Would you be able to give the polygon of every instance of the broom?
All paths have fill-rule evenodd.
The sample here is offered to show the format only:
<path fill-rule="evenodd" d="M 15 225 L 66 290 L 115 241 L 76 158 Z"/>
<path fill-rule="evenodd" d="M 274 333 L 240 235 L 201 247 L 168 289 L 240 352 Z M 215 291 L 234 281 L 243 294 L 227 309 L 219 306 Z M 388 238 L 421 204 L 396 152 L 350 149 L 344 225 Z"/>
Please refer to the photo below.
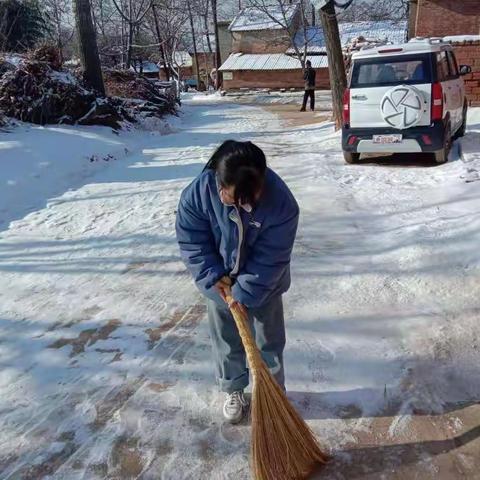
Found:
<path fill-rule="evenodd" d="M 251 460 L 254 480 L 298 480 L 307 478 L 319 464 L 325 464 L 329 458 L 321 449 L 311 430 L 289 402 L 284 391 L 275 380 L 262 358 L 251 332 L 247 318 L 239 307 L 234 303 L 230 309 L 242 340 L 253 378 L 253 386 L 251 408 L 252 431 Z M 227 304 L 232 305 L 233 300 L 231 296 L 227 295 Z"/>

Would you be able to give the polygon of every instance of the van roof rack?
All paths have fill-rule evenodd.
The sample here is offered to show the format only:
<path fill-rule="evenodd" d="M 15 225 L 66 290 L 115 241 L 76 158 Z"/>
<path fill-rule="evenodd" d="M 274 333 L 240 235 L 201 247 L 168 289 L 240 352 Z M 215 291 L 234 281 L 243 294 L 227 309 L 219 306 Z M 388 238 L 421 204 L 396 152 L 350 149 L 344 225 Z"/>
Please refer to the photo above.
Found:
<path fill-rule="evenodd" d="M 431 45 L 445 43 L 442 37 L 415 37 L 409 40 L 409 42 L 427 43 Z"/>

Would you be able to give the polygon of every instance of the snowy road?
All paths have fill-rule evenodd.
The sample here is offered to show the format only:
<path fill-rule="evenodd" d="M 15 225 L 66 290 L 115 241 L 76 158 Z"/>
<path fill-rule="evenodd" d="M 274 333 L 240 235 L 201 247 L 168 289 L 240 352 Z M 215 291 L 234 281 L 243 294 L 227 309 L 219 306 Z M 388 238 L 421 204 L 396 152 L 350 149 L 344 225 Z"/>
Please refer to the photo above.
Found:
<path fill-rule="evenodd" d="M 220 416 L 221 399 L 214 387 L 204 306 L 178 259 L 173 227 L 179 192 L 202 167 L 215 145 L 228 138 L 251 139 L 266 150 L 271 166 L 283 176 L 299 200 L 303 215 L 293 261 L 293 286 L 286 298 L 287 335 L 286 368 L 289 396 L 336 458 L 319 479 L 429 479 L 480 478 L 480 325 L 480 180 L 480 114 L 474 111 L 461 156 L 457 144 L 448 165 L 435 167 L 421 161 L 397 169 L 382 161 L 347 167 L 342 161 L 337 135 L 327 123 L 291 128 L 263 109 L 222 103 L 187 105 L 180 130 L 164 137 L 135 132 L 116 136 L 106 130 L 79 129 L 64 156 L 80 158 L 98 149 L 103 157 L 111 153 L 118 159 L 73 171 L 39 173 L 38 181 L 59 173 L 58 181 L 33 189 L 41 199 L 22 203 L 23 189 L 9 190 L 0 211 L 9 222 L 0 223 L 0 439 L 0 479 L 22 479 L 248 479 L 249 425 L 223 426 Z M 0 157 L 4 169 L 8 148 L 20 148 L 41 130 L 19 135 L 2 133 Z M 35 159 L 39 169 L 52 154 L 52 144 L 44 159 L 39 146 Z M 73 130 L 63 129 L 54 135 L 71 135 Z M 9 187 L 21 184 L 6 177 Z"/>

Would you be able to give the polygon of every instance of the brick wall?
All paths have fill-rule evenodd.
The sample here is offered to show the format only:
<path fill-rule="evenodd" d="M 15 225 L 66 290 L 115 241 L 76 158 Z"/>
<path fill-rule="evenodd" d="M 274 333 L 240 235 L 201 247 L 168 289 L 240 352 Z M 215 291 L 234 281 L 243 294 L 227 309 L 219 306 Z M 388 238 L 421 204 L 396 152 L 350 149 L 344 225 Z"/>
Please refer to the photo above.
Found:
<path fill-rule="evenodd" d="M 480 0 L 417 0 L 416 5 L 411 9 L 412 21 L 415 25 L 415 33 L 411 36 L 440 37 L 451 35 L 476 35 L 480 34 Z"/>
<path fill-rule="evenodd" d="M 275 30 L 250 31 L 240 32 L 233 32 L 232 53 L 284 53 L 290 46 L 290 40 L 288 35 L 283 30 Z"/>
<path fill-rule="evenodd" d="M 463 77 L 464 78 L 467 97 L 470 105 L 475 106 L 480 106 L 480 41 L 473 42 L 465 42 L 453 44 L 455 49 L 456 57 L 459 65 L 470 65 L 472 69 L 472 73 Z"/>
<path fill-rule="evenodd" d="M 224 80 L 224 90 L 234 90 L 242 88 L 270 88 L 274 89 L 289 88 L 295 88 L 304 89 L 304 83 L 302 71 L 300 69 L 296 70 L 271 70 L 243 71 L 233 71 L 233 80 Z M 328 68 L 316 69 L 316 84 L 318 89 L 329 89 L 329 81 Z"/>

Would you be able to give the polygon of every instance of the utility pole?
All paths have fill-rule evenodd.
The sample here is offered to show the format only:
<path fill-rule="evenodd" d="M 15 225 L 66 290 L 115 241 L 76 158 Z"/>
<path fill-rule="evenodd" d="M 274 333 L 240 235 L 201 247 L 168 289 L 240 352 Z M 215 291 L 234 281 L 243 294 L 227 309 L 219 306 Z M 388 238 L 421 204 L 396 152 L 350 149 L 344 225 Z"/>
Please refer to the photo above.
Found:
<path fill-rule="evenodd" d="M 222 75 L 220 71 L 221 63 L 221 57 L 219 37 L 218 23 L 217 14 L 217 0 L 211 0 L 213 18 L 215 39 L 215 66 L 216 70 L 215 85 L 216 90 L 218 90 L 222 84 Z"/>
<path fill-rule="evenodd" d="M 320 12 L 321 20 L 325 38 L 329 69 L 328 67 L 331 89 L 333 111 L 337 129 L 341 127 L 342 121 L 343 94 L 346 88 L 346 75 L 337 19 L 335 8 L 335 4 L 333 0 L 326 0 L 325 5 L 321 7 Z"/>
<path fill-rule="evenodd" d="M 75 0 L 74 4 L 75 10 L 76 26 L 81 57 L 82 64 L 84 71 L 84 76 L 86 83 L 97 91 L 102 95 L 105 95 L 105 90 L 98 50 L 96 35 L 92 20 L 90 0 Z"/>

